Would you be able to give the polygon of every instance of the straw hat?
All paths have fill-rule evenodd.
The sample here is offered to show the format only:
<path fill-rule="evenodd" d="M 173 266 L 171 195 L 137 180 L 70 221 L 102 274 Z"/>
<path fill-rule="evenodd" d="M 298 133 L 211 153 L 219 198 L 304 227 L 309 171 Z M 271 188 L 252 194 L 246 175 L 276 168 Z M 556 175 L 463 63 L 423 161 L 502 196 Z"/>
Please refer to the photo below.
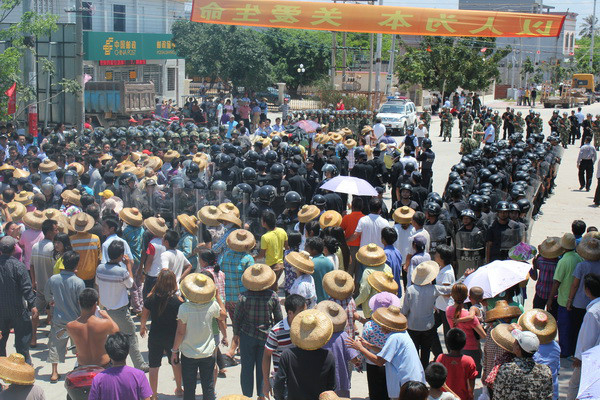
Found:
<path fill-rule="evenodd" d="M 177 220 L 186 231 L 194 236 L 197 232 L 198 226 L 198 220 L 196 216 L 192 216 L 185 214 L 181 214 L 177 215 Z"/>
<path fill-rule="evenodd" d="M 370 157 L 372 156 L 374 151 L 372 147 L 369 145 L 365 145 L 364 148 L 364 150 L 368 157 Z"/>
<path fill-rule="evenodd" d="M 340 133 L 344 136 L 352 135 L 352 130 L 350 128 L 346 127 L 345 127 L 340 130 Z"/>
<path fill-rule="evenodd" d="M 119 215 L 120 211 L 125 207 L 123 207 L 124 205 L 123 200 L 116 196 L 112 196 L 104 201 L 103 202 L 101 206 L 101 216 L 105 211 L 106 210 L 112 210 L 115 214 Z"/>
<path fill-rule="evenodd" d="M 15 169 L 16 168 L 11 165 L 6 163 L 2 163 L 4 164 L 0 165 L 0 172 L 2 171 L 9 170 L 14 171 Z"/>
<path fill-rule="evenodd" d="M 215 206 L 203 206 L 198 212 L 197 216 L 200 221 L 207 226 L 212 226 L 212 227 L 221 225 L 218 219 L 222 212 Z"/>
<path fill-rule="evenodd" d="M 352 139 L 346 139 L 344 142 L 344 146 L 349 149 L 355 148 L 357 144 L 356 140 Z"/>
<path fill-rule="evenodd" d="M 22 178 L 26 178 L 30 176 L 30 172 L 22 169 L 14 169 L 13 173 L 13 177 L 17 179 Z"/>
<path fill-rule="evenodd" d="M 275 131 L 274 131 L 269 134 L 270 138 L 273 138 L 277 136 L 277 137 L 281 137 L 280 136 L 279 132 Z"/>
<path fill-rule="evenodd" d="M 370 286 L 378 292 L 389 292 L 397 295 L 398 289 L 398 285 L 394 278 L 393 274 L 388 272 L 378 271 L 374 271 L 368 276 L 367 280 Z"/>
<path fill-rule="evenodd" d="M 374 129 L 370 126 L 364 126 L 361 131 L 361 135 L 365 136 L 366 135 L 370 134 Z"/>
<path fill-rule="evenodd" d="M 439 273 L 439 264 L 434 261 L 425 261 L 418 265 L 413 272 L 411 277 L 412 283 L 421 286 L 426 285 L 432 282 L 436 278 Z"/>
<path fill-rule="evenodd" d="M 253 249 L 256 245 L 256 241 L 253 234 L 247 230 L 243 229 L 237 229 L 232 232 L 227 236 L 226 243 L 228 247 L 234 251 L 246 253 Z"/>
<path fill-rule="evenodd" d="M 135 163 L 140 160 L 142 153 L 138 152 L 131 152 L 127 159 L 128 160 L 134 163 Z"/>
<path fill-rule="evenodd" d="M 85 169 L 83 165 L 77 162 L 73 162 L 68 165 L 68 167 L 70 170 L 72 166 L 80 177 L 85 171 Z"/>
<path fill-rule="evenodd" d="M 268 266 L 264 264 L 255 264 L 245 269 L 243 273 L 242 278 L 242 282 L 245 288 L 251 291 L 260 291 L 265 290 L 269 288 L 274 284 L 276 280 L 276 276 L 274 271 Z"/>
<path fill-rule="evenodd" d="M 216 287 L 212 279 L 205 275 L 200 273 L 191 273 L 184 278 L 180 283 L 180 290 L 184 297 L 193 303 L 200 304 L 204 304 L 210 302 L 215 297 Z"/>
<path fill-rule="evenodd" d="M 25 206 L 21 203 L 14 201 L 7 203 L 8 211 L 10 214 L 13 221 L 17 222 L 21 221 L 23 217 L 26 213 L 27 211 Z"/>
<path fill-rule="evenodd" d="M 39 167 L 39 171 L 41 172 L 48 173 L 57 170 L 58 168 L 57 164 L 49 159 L 45 159 L 40 163 Z"/>
<path fill-rule="evenodd" d="M 159 157 L 155 156 L 149 156 L 141 165 L 145 168 L 150 168 L 156 171 L 160 170 L 163 164 L 163 162 Z"/>
<path fill-rule="evenodd" d="M 415 210 L 407 206 L 403 206 L 396 209 L 393 214 L 393 218 L 396 223 L 401 224 L 408 224 L 412 222 L 412 219 L 415 213 Z"/>
<path fill-rule="evenodd" d="M 502 323 L 493 328 L 491 332 L 491 337 L 494 342 L 500 347 L 505 350 L 512 353 L 513 349 L 513 346 L 516 341 L 515 337 L 511 333 L 513 329 L 511 324 Z"/>
<path fill-rule="evenodd" d="M 562 255 L 565 251 L 561 246 L 560 242 L 562 238 L 556 237 L 547 237 L 538 247 L 539 252 L 541 256 L 548 259 L 552 259 L 557 258 Z"/>
<path fill-rule="evenodd" d="M 564 234 L 561 238 L 560 243 L 561 247 L 567 251 L 575 250 L 576 246 L 576 241 L 575 236 L 571 233 L 569 232 Z"/>
<path fill-rule="evenodd" d="M 59 231 L 62 233 L 67 234 L 75 233 L 76 232 L 72 230 L 71 225 L 69 218 L 65 215 L 64 214 L 59 212 L 60 213 L 53 218 L 57 222 Z"/>
<path fill-rule="evenodd" d="M 342 218 L 341 214 L 334 210 L 329 210 L 322 213 L 319 219 L 319 222 L 321 229 L 325 229 L 327 227 L 337 227 L 341 226 Z"/>
<path fill-rule="evenodd" d="M 387 260 L 386 254 L 382 248 L 373 243 L 369 244 L 361 247 L 360 248 L 357 253 L 356 258 L 360 263 L 366 266 L 378 266 L 384 264 Z"/>
<path fill-rule="evenodd" d="M 339 332 L 344 330 L 346 326 L 348 318 L 346 312 L 343 307 L 339 304 L 335 302 L 329 300 L 325 300 L 320 302 L 316 305 L 316 309 L 326 314 L 330 318 L 333 325 L 333 332 Z"/>
<path fill-rule="evenodd" d="M 108 154 L 103 154 L 99 159 L 100 162 L 111 160 L 113 158 L 112 155 Z"/>
<path fill-rule="evenodd" d="M 293 320 L 290 329 L 290 335 L 293 344 L 302 349 L 307 350 L 316 350 L 324 346 L 329 340 L 333 333 L 333 324 L 329 316 L 323 312 L 315 309 L 310 309 L 300 312 Z"/>
<path fill-rule="evenodd" d="M 26 226 L 33 230 L 40 231 L 42 224 L 45 219 L 43 212 L 39 210 L 35 210 L 32 212 L 28 212 L 23 216 L 22 221 Z"/>
<path fill-rule="evenodd" d="M 218 209 L 223 213 L 233 213 L 236 217 L 240 218 L 240 212 L 237 206 L 230 202 L 226 203 L 222 203 L 217 206 Z"/>
<path fill-rule="evenodd" d="M 140 167 L 136 167 L 134 172 L 133 172 L 136 177 L 136 178 L 141 179 L 145 177 L 145 168 L 141 166 Z"/>
<path fill-rule="evenodd" d="M 577 246 L 576 250 L 579 255 L 583 258 L 588 261 L 600 261 L 600 240 L 594 236 L 585 236 L 580 242 Z"/>
<path fill-rule="evenodd" d="M 26 385 L 33 385 L 35 378 L 35 371 L 33 367 L 25 362 L 25 357 L 17 352 L 6 357 L 0 357 L 0 378 L 9 384 Z"/>
<path fill-rule="evenodd" d="M 407 321 L 406 317 L 402 314 L 399 307 L 393 306 L 387 307 L 381 307 L 376 310 L 372 315 L 372 319 L 379 325 L 387 330 L 394 332 L 401 332 L 407 330 Z"/>
<path fill-rule="evenodd" d="M 31 205 L 34 193 L 32 192 L 24 191 L 20 191 L 20 192 L 16 194 L 13 201 L 19 202 L 20 203 L 26 206 Z"/>
<path fill-rule="evenodd" d="M 46 219 L 52 219 L 56 220 L 60 217 L 58 216 L 65 215 L 58 210 L 59 209 L 49 208 L 42 211 L 45 220 Z"/>
<path fill-rule="evenodd" d="M 70 227 L 73 231 L 78 232 L 86 232 L 90 230 L 94 226 L 95 222 L 94 218 L 90 215 L 86 213 L 82 212 L 72 216 L 70 219 Z"/>
<path fill-rule="evenodd" d="M 155 236 L 161 238 L 164 236 L 168 229 L 164 219 L 155 217 L 149 217 L 143 221 L 144 227 L 148 230 Z"/>
<path fill-rule="evenodd" d="M 551 342 L 556 338 L 557 332 L 557 320 L 549 312 L 539 309 L 532 309 L 522 314 L 519 318 L 518 323 L 522 328 L 522 330 L 533 332 L 539 338 L 540 344 L 547 344 Z"/>
<path fill-rule="evenodd" d="M 309 253 L 305 251 L 297 252 L 294 251 L 287 254 L 284 260 L 297 269 L 307 274 L 314 274 L 314 263 L 311 259 Z"/>
<path fill-rule="evenodd" d="M 227 212 L 221 212 L 217 218 L 218 222 L 223 224 L 230 223 L 238 227 L 238 228 L 242 228 L 242 222 L 239 217 L 237 217 L 232 211 L 231 213 Z"/>
<path fill-rule="evenodd" d="M 324 289 L 327 295 L 337 300 L 345 300 L 352 295 L 354 288 L 354 280 L 350 274 L 342 270 L 334 270 L 327 273 L 323 276 L 322 283 Z"/>
<path fill-rule="evenodd" d="M 169 162 L 169 163 L 176 158 L 178 158 L 180 157 L 180 153 L 174 150 L 171 149 L 164 153 L 163 158 L 165 162 Z"/>
<path fill-rule="evenodd" d="M 80 199 L 81 197 L 79 190 L 75 189 L 71 190 L 67 189 L 61 193 L 61 198 L 65 201 L 76 206 L 81 207 Z"/>
<path fill-rule="evenodd" d="M 133 163 L 125 162 L 125 161 L 120 163 L 115 167 L 114 172 L 115 176 L 120 176 L 125 173 L 128 172 L 135 174 L 137 168 Z"/>
<path fill-rule="evenodd" d="M 342 135 L 338 133 L 334 133 L 330 135 L 331 140 L 335 143 L 341 143 L 343 140 L 344 139 Z"/>
<path fill-rule="evenodd" d="M 320 212 L 320 210 L 317 206 L 313 205 L 303 205 L 301 209 L 299 210 L 298 215 L 298 221 L 301 223 L 307 223 L 319 216 Z"/>
<path fill-rule="evenodd" d="M 207 154 L 202 152 L 198 152 L 193 155 L 192 160 L 195 163 L 199 165 L 202 160 L 206 161 L 207 159 Z"/>
<path fill-rule="evenodd" d="M 486 312 L 486 322 L 491 322 L 500 319 L 511 319 L 519 317 L 522 313 L 519 307 L 515 306 L 509 306 L 506 300 L 498 300 L 494 308 Z"/>

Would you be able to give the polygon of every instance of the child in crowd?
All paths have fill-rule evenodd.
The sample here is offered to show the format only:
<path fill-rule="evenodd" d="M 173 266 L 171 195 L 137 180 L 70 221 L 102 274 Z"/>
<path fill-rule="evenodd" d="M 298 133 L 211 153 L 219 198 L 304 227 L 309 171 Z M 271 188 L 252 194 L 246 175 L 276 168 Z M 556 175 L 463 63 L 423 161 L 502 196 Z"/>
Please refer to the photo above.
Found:
<path fill-rule="evenodd" d="M 336 253 L 337 253 L 339 246 L 338 241 L 334 238 L 330 236 L 326 236 L 323 240 L 324 240 L 324 244 L 323 253 L 324 256 L 331 261 L 334 270 L 339 270 L 339 259 Z"/>
<path fill-rule="evenodd" d="M 429 395 L 428 400 L 459 400 L 457 396 L 454 395 L 445 384 L 448 373 L 447 369 L 442 363 L 434 362 L 429 364 L 425 370 L 425 378 L 429 386 Z"/>
<path fill-rule="evenodd" d="M 469 296 L 468 296 L 471 306 L 469 309 L 469 315 L 456 320 L 457 323 L 473 321 L 474 317 L 478 319 L 481 325 L 483 325 L 485 320 L 485 313 L 486 305 L 487 301 L 483 299 L 484 292 L 481 287 L 473 286 L 469 291 Z"/>
<path fill-rule="evenodd" d="M 285 275 L 283 288 L 286 296 L 287 297 L 292 286 L 294 282 L 297 277 L 293 267 L 290 263 L 285 260 L 285 258 L 291 251 L 299 252 L 302 239 L 302 235 L 298 232 L 289 232 L 288 235 L 288 241 L 289 249 L 285 250 L 284 254 L 284 273 Z"/>
<path fill-rule="evenodd" d="M 402 268 L 403 262 L 402 255 L 399 250 L 394 247 L 394 243 L 398 240 L 398 232 L 393 228 L 387 227 L 382 230 L 382 241 L 387 258 L 387 264 L 391 269 L 395 280 L 398 285 L 398 296 L 402 297 Z"/>
<path fill-rule="evenodd" d="M 300 262 L 303 260 L 308 260 L 310 257 L 306 250 L 299 253 L 291 253 L 287 255 L 285 259 L 291 264 L 297 277 L 290 288 L 289 294 L 297 294 L 305 298 L 307 302 L 307 308 L 315 308 L 317 301 L 315 282 L 312 276 L 314 272 L 314 263 L 310 262 Z"/>
<path fill-rule="evenodd" d="M 460 329 L 452 327 L 446 336 L 446 346 L 448 350 L 448 354 L 442 354 L 437 357 L 436 362 L 445 366 L 447 370 L 446 386 L 462 400 L 472 400 L 474 391 L 475 379 L 477 376 L 476 364 L 472 357 L 462 354 L 462 350 L 466 343 L 466 334 Z"/>
<path fill-rule="evenodd" d="M 426 250 L 427 239 L 423 236 L 418 235 L 413 238 L 412 249 L 413 247 L 413 254 L 412 256 L 406 272 L 407 278 L 407 288 L 412 285 L 412 276 L 413 272 L 418 265 L 426 261 L 431 261 L 431 256 Z"/>

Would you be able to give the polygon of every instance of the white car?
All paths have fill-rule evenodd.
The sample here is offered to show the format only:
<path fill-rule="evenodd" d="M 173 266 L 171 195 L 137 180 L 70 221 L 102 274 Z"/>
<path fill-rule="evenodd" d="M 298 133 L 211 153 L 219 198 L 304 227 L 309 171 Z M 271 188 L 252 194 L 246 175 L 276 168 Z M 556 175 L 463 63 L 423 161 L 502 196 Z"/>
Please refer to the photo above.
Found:
<path fill-rule="evenodd" d="M 409 101 L 389 101 L 382 105 L 377 113 L 376 118 L 380 118 L 386 129 L 392 132 L 392 134 L 405 134 L 408 127 L 415 127 L 417 120 L 417 115 L 416 108 L 413 102 Z"/>

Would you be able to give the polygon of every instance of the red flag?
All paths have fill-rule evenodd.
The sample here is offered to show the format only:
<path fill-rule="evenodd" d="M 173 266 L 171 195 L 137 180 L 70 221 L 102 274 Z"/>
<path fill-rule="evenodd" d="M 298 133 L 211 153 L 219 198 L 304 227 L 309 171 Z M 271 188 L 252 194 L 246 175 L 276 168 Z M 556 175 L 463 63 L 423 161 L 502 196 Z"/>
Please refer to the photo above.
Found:
<path fill-rule="evenodd" d="M 16 81 L 6 92 L 5 90 L 5 95 L 9 97 L 8 102 L 8 112 L 7 110 L 8 115 L 13 115 L 16 111 Z"/>
<path fill-rule="evenodd" d="M 485 47 L 481 49 L 480 52 L 485 53 L 487 51 L 487 47 Z"/>
<path fill-rule="evenodd" d="M 430 52 L 432 52 L 432 49 L 429 47 L 427 47 L 427 51 Z"/>

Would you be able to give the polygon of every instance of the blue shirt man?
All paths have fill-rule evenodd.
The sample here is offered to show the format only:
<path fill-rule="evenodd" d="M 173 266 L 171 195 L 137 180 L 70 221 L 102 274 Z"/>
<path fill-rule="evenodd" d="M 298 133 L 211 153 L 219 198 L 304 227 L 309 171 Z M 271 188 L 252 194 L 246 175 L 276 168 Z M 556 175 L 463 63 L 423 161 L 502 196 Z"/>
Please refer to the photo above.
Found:
<path fill-rule="evenodd" d="M 492 123 L 491 124 L 491 120 L 487 120 L 486 123 L 486 127 L 484 133 L 484 142 L 488 144 L 494 143 L 495 139 L 495 129 Z"/>

